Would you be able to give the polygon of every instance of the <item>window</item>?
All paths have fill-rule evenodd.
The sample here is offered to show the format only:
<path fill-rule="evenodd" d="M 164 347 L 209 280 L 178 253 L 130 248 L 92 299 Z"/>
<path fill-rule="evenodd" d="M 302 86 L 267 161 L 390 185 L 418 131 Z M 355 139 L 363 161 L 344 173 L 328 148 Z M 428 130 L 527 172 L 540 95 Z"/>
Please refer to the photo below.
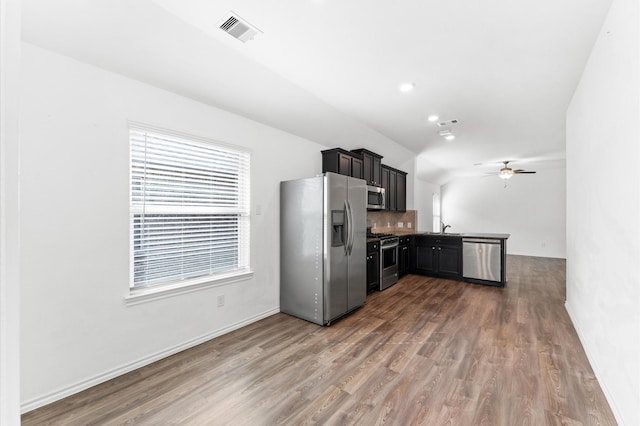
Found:
<path fill-rule="evenodd" d="M 432 200 L 432 208 L 433 226 L 432 228 L 433 232 L 441 232 L 441 214 L 440 197 L 438 193 L 433 193 Z"/>
<path fill-rule="evenodd" d="M 172 288 L 201 283 L 249 272 L 249 182 L 250 158 L 249 153 L 216 143 L 137 127 L 130 127 L 130 171 L 131 289 Z"/>

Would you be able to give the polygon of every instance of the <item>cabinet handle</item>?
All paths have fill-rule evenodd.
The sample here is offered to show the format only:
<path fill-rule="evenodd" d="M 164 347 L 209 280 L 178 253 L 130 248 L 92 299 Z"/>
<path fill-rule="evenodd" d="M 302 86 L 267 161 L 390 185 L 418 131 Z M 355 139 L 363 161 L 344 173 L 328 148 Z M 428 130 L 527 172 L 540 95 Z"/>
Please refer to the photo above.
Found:
<path fill-rule="evenodd" d="M 439 247 L 438 250 L 441 251 L 441 247 Z"/>

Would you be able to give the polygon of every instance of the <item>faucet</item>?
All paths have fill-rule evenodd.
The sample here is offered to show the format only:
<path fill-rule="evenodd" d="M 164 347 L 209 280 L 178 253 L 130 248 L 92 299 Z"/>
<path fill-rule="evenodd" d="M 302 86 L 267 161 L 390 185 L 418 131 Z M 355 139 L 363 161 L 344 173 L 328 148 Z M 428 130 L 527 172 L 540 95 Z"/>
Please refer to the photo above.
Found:
<path fill-rule="evenodd" d="M 451 227 L 451 225 L 445 225 L 442 221 L 441 223 L 442 228 L 441 232 L 444 233 L 445 233 L 446 229 Z"/>

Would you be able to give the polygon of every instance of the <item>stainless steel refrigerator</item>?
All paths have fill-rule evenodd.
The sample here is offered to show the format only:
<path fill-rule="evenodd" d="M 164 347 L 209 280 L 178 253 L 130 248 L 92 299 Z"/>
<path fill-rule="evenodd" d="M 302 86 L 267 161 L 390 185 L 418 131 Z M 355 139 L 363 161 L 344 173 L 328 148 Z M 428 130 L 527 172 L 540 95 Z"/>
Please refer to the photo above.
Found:
<path fill-rule="evenodd" d="M 334 320 L 363 305 L 366 298 L 366 181 L 333 173 L 327 173 L 321 176 L 282 182 L 280 188 L 280 280 L 280 311 L 322 325 L 328 325 Z"/>

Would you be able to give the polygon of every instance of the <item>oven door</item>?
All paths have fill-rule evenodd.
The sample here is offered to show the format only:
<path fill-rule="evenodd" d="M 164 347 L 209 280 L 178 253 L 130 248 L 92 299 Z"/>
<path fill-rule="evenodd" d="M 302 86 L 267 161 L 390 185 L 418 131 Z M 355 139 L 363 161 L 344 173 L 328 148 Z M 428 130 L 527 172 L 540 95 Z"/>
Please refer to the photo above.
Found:
<path fill-rule="evenodd" d="M 398 261 L 398 243 L 381 248 L 380 265 L 381 263 L 381 277 L 380 290 L 384 290 L 394 284 L 398 281 L 398 272 L 399 268 Z"/>

